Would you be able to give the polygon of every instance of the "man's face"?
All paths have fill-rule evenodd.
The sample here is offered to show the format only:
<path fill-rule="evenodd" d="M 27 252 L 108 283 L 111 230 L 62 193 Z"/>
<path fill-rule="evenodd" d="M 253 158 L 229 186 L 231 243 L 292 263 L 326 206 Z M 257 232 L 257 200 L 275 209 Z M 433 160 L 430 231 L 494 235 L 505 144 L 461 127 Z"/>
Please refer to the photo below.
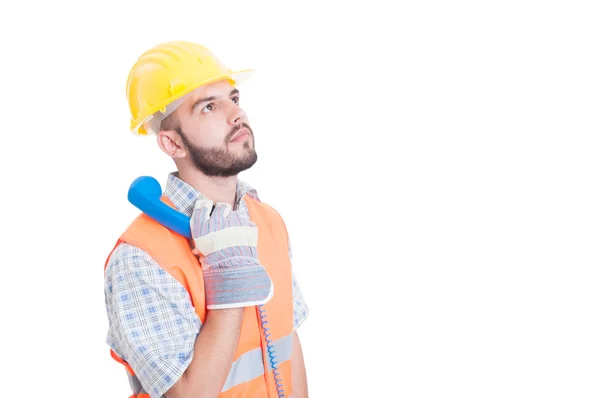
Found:
<path fill-rule="evenodd" d="M 180 124 L 179 132 L 188 155 L 194 166 L 206 175 L 211 176 L 232 176 L 251 167 L 257 161 L 257 156 L 254 146 L 254 137 L 246 115 L 239 105 L 239 93 L 228 81 L 220 81 L 200 88 L 194 91 L 175 112 Z"/>

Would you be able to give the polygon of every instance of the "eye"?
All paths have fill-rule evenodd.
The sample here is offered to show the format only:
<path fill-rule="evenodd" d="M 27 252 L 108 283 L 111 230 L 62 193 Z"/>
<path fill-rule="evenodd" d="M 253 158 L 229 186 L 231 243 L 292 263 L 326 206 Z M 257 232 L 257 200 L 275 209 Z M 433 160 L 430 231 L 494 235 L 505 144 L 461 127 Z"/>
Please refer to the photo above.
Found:
<path fill-rule="evenodd" d="M 232 98 L 232 100 L 235 104 L 239 104 L 239 98 L 240 97 L 236 96 Z"/>
<path fill-rule="evenodd" d="M 206 105 L 202 110 L 203 113 L 213 111 L 215 109 L 215 105 L 211 103 L 211 104 Z"/>

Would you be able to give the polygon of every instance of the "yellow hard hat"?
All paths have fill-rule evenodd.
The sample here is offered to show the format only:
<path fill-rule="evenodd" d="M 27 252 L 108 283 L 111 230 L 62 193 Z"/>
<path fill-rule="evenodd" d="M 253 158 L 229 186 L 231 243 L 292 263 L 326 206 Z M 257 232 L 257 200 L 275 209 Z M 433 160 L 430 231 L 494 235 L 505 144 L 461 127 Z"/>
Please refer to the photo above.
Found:
<path fill-rule="evenodd" d="M 131 131 L 137 134 L 145 135 L 149 133 L 158 132 L 160 122 L 179 106 L 187 94 L 201 86 L 221 80 L 227 80 L 236 86 L 251 75 L 253 71 L 249 69 L 233 72 L 227 68 L 207 49 L 201 45 L 185 41 L 175 41 L 160 44 L 143 53 L 131 69 L 127 82 L 126 92 L 131 114 Z"/>

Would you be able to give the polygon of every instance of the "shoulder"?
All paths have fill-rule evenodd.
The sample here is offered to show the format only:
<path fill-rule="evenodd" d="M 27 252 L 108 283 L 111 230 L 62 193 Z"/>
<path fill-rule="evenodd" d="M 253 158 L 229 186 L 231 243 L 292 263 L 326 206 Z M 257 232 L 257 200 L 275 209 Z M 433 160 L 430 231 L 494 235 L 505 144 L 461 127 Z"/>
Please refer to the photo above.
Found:
<path fill-rule="evenodd" d="M 124 242 L 120 242 L 109 256 L 106 269 L 107 272 L 120 268 L 128 267 L 132 268 L 150 265 L 156 262 L 152 258 L 149 253 L 134 245 Z"/>
<path fill-rule="evenodd" d="M 105 283 L 109 284 L 112 282 L 119 281 L 123 282 L 128 281 L 132 286 L 137 285 L 151 283 L 161 285 L 166 283 L 171 285 L 173 279 L 158 263 L 149 253 L 134 245 L 126 242 L 120 242 L 110 255 L 107 264 L 105 271 Z"/>
<path fill-rule="evenodd" d="M 247 203 L 249 202 L 255 207 L 259 208 L 264 211 L 268 212 L 281 218 L 280 214 L 276 210 L 273 206 L 263 200 L 258 194 L 256 188 L 247 182 L 242 180 L 238 180 L 238 184 L 236 188 L 236 192 L 237 196 L 244 199 L 243 201 Z"/>
<path fill-rule="evenodd" d="M 283 221 L 283 218 L 278 210 L 274 206 L 258 197 L 258 195 L 255 190 L 251 189 L 253 190 L 246 191 L 243 197 L 246 205 L 259 209 L 263 212 L 267 213 L 268 215 L 273 216 Z"/>
<path fill-rule="evenodd" d="M 283 221 L 283 218 L 280 213 L 274 206 L 270 204 L 265 202 L 261 202 L 261 207 L 262 205 L 265 210 L 265 211 L 278 218 L 282 221 Z"/>
<path fill-rule="evenodd" d="M 280 222 L 286 230 L 286 224 L 284 219 L 280 212 L 275 207 L 275 206 L 267 202 L 260 197 L 256 188 L 247 182 L 242 180 L 238 180 L 237 191 L 237 197 L 244 198 L 243 202 L 246 202 L 247 207 L 253 207 L 260 210 L 263 214 L 265 214 L 273 220 Z"/>
<path fill-rule="evenodd" d="M 250 201 L 254 204 L 250 205 L 260 210 L 260 212 L 269 219 L 271 223 L 279 224 L 283 228 L 287 231 L 286 223 L 282 215 L 279 210 L 278 210 L 272 205 L 266 202 L 257 200 L 253 198 L 250 198 Z"/>

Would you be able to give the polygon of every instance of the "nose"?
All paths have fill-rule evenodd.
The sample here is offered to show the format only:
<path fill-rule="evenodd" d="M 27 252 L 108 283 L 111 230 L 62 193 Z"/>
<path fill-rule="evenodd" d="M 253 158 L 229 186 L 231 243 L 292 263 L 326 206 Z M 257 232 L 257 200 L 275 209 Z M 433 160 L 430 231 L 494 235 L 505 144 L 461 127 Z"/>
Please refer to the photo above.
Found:
<path fill-rule="evenodd" d="M 239 124 L 246 121 L 246 115 L 242 108 L 241 108 L 236 104 L 232 104 L 232 105 L 229 116 L 229 124 L 234 125 Z"/>

